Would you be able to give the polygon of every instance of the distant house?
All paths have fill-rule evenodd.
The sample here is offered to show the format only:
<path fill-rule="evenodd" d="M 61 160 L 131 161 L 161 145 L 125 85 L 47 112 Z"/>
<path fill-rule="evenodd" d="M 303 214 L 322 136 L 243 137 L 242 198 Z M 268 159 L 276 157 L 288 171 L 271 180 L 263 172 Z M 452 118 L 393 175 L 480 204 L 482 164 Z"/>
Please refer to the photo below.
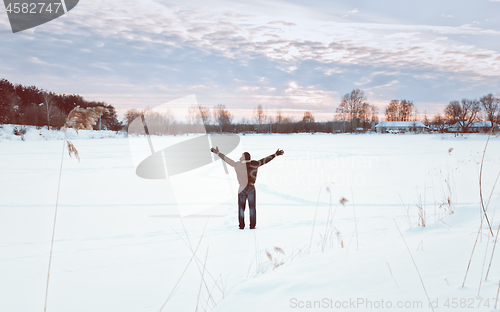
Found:
<path fill-rule="evenodd" d="M 468 132 L 473 133 L 483 132 L 487 132 L 491 130 L 492 125 L 491 121 L 472 121 L 468 128 Z M 462 126 L 461 126 L 459 122 L 457 122 L 448 128 L 448 132 L 463 132 Z M 498 125 L 496 125 L 496 130 L 498 130 Z"/>
<path fill-rule="evenodd" d="M 387 122 L 382 122 L 378 123 L 375 127 L 377 132 L 381 133 L 386 132 L 423 132 L 426 127 L 422 122 L 418 121 L 393 121 L 389 122 L 385 121 Z"/>

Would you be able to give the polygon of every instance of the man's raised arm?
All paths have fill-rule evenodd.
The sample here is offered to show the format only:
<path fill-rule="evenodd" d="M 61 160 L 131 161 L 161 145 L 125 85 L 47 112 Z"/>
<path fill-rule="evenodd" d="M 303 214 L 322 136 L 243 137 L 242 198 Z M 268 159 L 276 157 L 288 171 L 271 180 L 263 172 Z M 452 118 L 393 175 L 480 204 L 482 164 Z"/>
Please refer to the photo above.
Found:
<path fill-rule="evenodd" d="M 233 167 L 235 166 L 235 162 L 231 159 L 225 155 L 219 152 L 218 147 L 214 147 L 216 148 L 211 148 L 211 152 L 217 155 L 224 161 L 228 164 Z"/>
<path fill-rule="evenodd" d="M 259 167 L 269 162 L 275 158 L 277 156 L 283 155 L 285 151 L 277 149 L 276 153 L 275 153 L 262 159 L 258 161 L 258 165 Z"/>

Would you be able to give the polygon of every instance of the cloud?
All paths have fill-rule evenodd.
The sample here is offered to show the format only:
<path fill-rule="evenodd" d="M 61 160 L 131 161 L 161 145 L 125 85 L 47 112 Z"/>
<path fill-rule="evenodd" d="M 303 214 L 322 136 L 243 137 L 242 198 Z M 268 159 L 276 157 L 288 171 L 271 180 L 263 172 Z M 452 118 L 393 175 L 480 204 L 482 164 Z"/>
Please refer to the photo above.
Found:
<path fill-rule="evenodd" d="M 237 90 L 245 92 L 254 92 L 260 89 L 260 87 L 256 86 L 242 86 Z"/>
<path fill-rule="evenodd" d="M 297 24 L 289 22 L 279 21 L 272 21 L 267 23 L 268 25 L 279 24 L 286 26 L 296 26 Z"/>
<path fill-rule="evenodd" d="M 392 87 L 398 84 L 400 82 L 397 80 L 393 80 L 387 83 L 382 85 L 378 85 L 367 88 L 364 88 L 364 90 L 371 91 L 377 89 L 385 89 L 391 87 Z"/>
<path fill-rule="evenodd" d="M 482 92 L 483 88 L 497 86 L 500 79 L 500 51 L 476 45 L 478 37 L 491 42 L 498 40 L 500 30 L 481 28 L 479 23 L 470 23 L 460 26 L 411 25 L 393 20 L 389 23 L 368 22 L 363 7 L 357 23 L 348 23 L 336 16 L 337 21 L 287 14 L 275 16 L 270 13 L 255 14 L 226 8 L 168 7 L 156 1 L 106 1 L 88 0 L 80 4 L 71 14 L 18 36 L 2 36 L 0 68 L 4 68 L 6 77 L 23 77 L 35 85 L 31 67 L 35 64 L 43 69 L 44 76 L 38 76 L 41 84 L 54 83 L 56 91 L 90 94 L 129 105 L 146 105 L 148 95 L 153 103 L 194 92 L 206 103 L 239 103 L 240 107 L 261 104 L 271 107 L 288 106 L 298 110 L 309 107 L 326 111 L 339 101 L 338 96 L 358 87 L 369 90 L 374 102 L 395 96 L 417 98 L 441 96 L 433 93 L 434 85 L 449 91 L 450 96 L 465 88 L 467 92 Z M 358 7 L 346 14 L 359 14 Z"/>
<path fill-rule="evenodd" d="M 479 27 L 480 23 L 481 22 L 476 21 L 472 21 L 472 22 L 467 23 L 461 26 L 462 27 Z"/>
<path fill-rule="evenodd" d="M 30 60 L 32 63 L 37 64 L 49 64 L 46 62 L 42 61 L 37 57 L 31 57 Z"/>
<path fill-rule="evenodd" d="M 114 70 L 110 68 L 104 63 L 100 62 L 98 63 L 94 63 L 88 64 L 91 66 L 96 68 L 101 69 L 108 71 L 112 71 Z"/>
<path fill-rule="evenodd" d="M 313 69 L 321 71 L 326 75 L 329 76 L 336 74 L 339 74 L 344 72 L 344 70 L 337 67 L 331 68 L 329 68 L 317 67 Z"/>
<path fill-rule="evenodd" d="M 314 86 L 300 86 L 297 82 L 293 81 L 288 84 L 288 88 L 285 89 L 284 95 L 274 97 L 275 100 L 280 100 L 292 106 L 299 108 L 311 108 L 332 107 L 332 104 L 338 101 L 336 92 L 328 91 L 320 89 Z"/>
<path fill-rule="evenodd" d="M 347 12 L 348 13 L 341 16 L 344 17 L 348 17 L 350 13 L 351 14 L 354 14 L 359 13 L 359 10 L 356 8 L 352 10 Z"/>
<path fill-rule="evenodd" d="M 72 17 L 70 28 L 64 24 L 70 20 L 50 23 L 48 32 L 88 36 L 90 31 L 97 39 L 96 46 L 101 46 L 109 37 L 133 43 L 134 49 L 165 48 L 167 51 L 178 47 L 198 49 L 208 54 L 216 54 L 245 63 L 259 55 L 283 63 L 278 67 L 291 74 L 297 68 L 296 63 L 311 60 L 317 60 L 324 63 L 357 64 L 376 64 L 389 67 L 410 66 L 434 67 L 444 71 L 455 72 L 474 72 L 481 75 L 490 76 L 500 74 L 500 63 L 496 58 L 500 55 L 497 51 L 478 48 L 474 45 L 450 40 L 435 41 L 444 35 L 480 35 L 496 37 L 500 32 L 495 30 L 479 28 L 477 21 L 458 27 L 440 26 L 362 23 L 343 23 L 312 21 L 306 25 L 295 21 L 276 20 L 271 17 L 266 21 L 266 15 L 254 16 L 226 10 L 189 10 L 163 6 L 153 1 L 148 1 L 146 5 L 141 5 L 129 0 L 122 2 L 105 2 L 90 1 L 87 5 L 82 4 Z M 354 14 L 359 12 L 358 7 L 347 13 Z M 301 29 L 298 33 L 295 28 Z M 289 26 L 294 26 L 292 31 Z"/>

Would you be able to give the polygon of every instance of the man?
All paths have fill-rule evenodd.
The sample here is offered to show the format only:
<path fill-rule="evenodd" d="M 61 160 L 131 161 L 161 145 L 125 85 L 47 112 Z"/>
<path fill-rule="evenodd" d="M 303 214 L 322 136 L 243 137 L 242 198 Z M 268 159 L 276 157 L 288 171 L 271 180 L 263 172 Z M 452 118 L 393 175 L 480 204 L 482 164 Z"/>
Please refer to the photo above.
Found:
<path fill-rule="evenodd" d="M 245 225 L 244 218 L 244 214 L 247 198 L 248 200 L 250 219 L 250 229 L 255 229 L 256 223 L 256 193 L 254 185 L 257 175 L 258 167 L 259 167 L 269 162 L 277 156 L 283 155 L 284 151 L 278 149 L 275 154 L 273 154 L 258 161 L 252 160 L 250 154 L 247 152 L 243 153 L 238 162 L 236 162 L 218 151 L 218 147 L 215 147 L 210 150 L 217 155 L 224 161 L 235 169 L 239 183 L 238 198 L 238 208 L 239 228 L 244 229 Z"/>

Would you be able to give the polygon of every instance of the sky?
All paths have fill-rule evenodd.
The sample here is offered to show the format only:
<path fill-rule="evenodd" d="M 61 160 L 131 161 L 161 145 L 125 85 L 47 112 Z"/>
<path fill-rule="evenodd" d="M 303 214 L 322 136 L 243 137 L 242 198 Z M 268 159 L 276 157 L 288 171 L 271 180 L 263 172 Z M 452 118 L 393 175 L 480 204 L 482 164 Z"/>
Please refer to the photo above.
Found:
<path fill-rule="evenodd" d="M 122 117 L 127 109 L 154 107 L 194 93 L 199 104 L 210 107 L 224 103 L 238 122 L 242 118 L 251 118 L 254 109 L 261 104 L 272 117 L 279 108 L 284 114 L 297 119 L 308 109 L 319 122 L 332 119 L 343 95 L 357 88 L 364 91 L 369 103 L 378 107 L 383 118 L 384 107 L 393 99 L 405 99 L 413 101 L 421 116 L 441 113 L 450 101 L 465 98 L 478 98 L 489 93 L 500 94 L 500 0 L 408 1 L 404 0 L 330 1 L 325 0 L 291 1 L 223 1 L 112 0 L 108 1 L 81 0 L 75 8 L 56 20 L 22 32 L 12 33 L 4 5 L 0 7 L 0 78 L 25 85 L 33 85 L 60 94 L 79 94 L 88 100 L 103 101 L 113 105 Z"/>

